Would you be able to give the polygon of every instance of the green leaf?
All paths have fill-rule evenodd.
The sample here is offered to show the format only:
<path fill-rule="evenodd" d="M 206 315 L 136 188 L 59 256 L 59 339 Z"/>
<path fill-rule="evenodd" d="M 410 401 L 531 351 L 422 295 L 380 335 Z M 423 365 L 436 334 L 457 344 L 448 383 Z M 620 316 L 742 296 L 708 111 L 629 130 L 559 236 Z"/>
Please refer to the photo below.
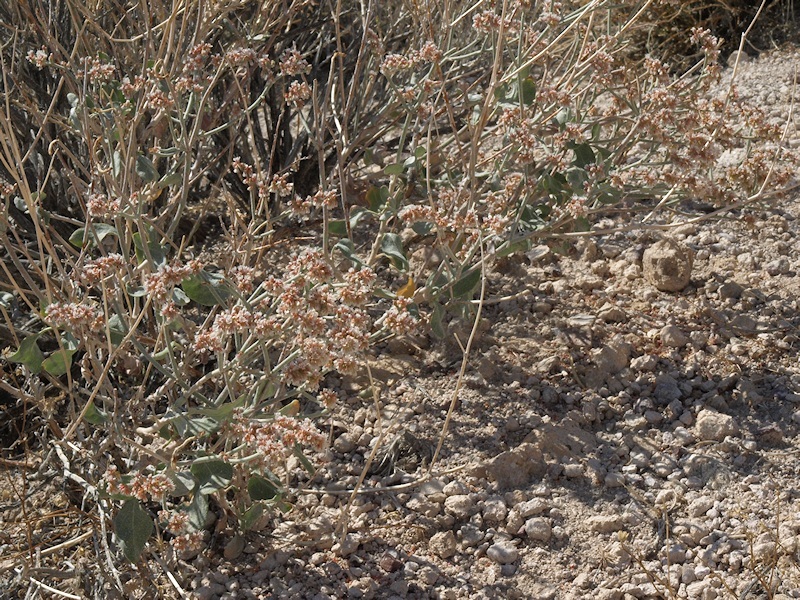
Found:
<path fill-rule="evenodd" d="M 365 217 L 369 217 L 372 212 L 365 208 L 360 206 L 355 206 L 350 211 L 350 216 L 349 221 L 351 229 L 355 228 L 360 221 Z"/>
<path fill-rule="evenodd" d="M 517 252 L 529 250 L 530 242 L 524 239 L 522 240 L 504 242 L 498 249 L 496 253 L 497 258 L 500 258 L 508 256 Z"/>
<path fill-rule="evenodd" d="M 165 247 L 156 241 L 157 235 L 154 229 L 149 226 L 145 226 L 141 232 L 137 232 L 133 234 L 133 238 L 137 260 L 141 263 L 145 262 L 148 258 L 144 244 L 146 243 L 149 256 L 156 267 L 166 264 L 166 256 Z"/>
<path fill-rule="evenodd" d="M 304 454 L 299 444 L 295 444 L 293 452 L 309 475 L 313 475 L 316 471 L 315 467 L 310 461 Z"/>
<path fill-rule="evenodd" d="M 116 347 L 122 342 L 127 332 L 127 328 L 122 319 L 118 314 L 114 314 L 109 318 L 108 325 L 109 332 L 112 345 Z"/>
<path fill-rule="evenodd" d="M 382 186 L 379 188 L 373 185 L 367 192 L 365 198 L 371 211 L 378 214 L 383 208 L 388 200 L 389 196 L 389 190 L 387 186 Z"/>
<path fill-rule="evenodd" d="M 191 501 L 185 508 L 187 514 L 189 526 L 192 531 L 200 531 L 204 529 L 206 524 L 206 520 L 208 513 L 208 500 L 207 496 L 196 492 Z"/>
<path fill-rule="evenodd" d="M 152 161 L 143 155 L 139 155 L 136 160 L 135 171 L 144 182 L 151 182 L 159 180 L 160 176 Z"/>
<path fill-rule="evenodd" d="M 104 423 L 107 419 L 107 413 L 98 409 L 92 400 L 89 404 L 84 415 L 84 420 L 88 422 L 93 425 L 98 426 Z"/>
<path fill-rule="evenodd" d="M 114 529 L 119 540 L 125 557 L 131 562 L 137 562 L 147 542 L 154 529 L 154 524 L 148 513 L 143 510 L 138 500 L 131 498 L 126 501 L 113 520 Z"/>
<path fill-rule="evenodd" d="M 264 505 L 260 502 L 256 502 L 241 514 L 239 520 L 241 529 L 248 532 L 256 523 L 264 513 Z"/>
<path fill-rule="evenodd" d="M 157 182 L 157 187 L 162 189 L 167 187 L 177 185 L 183 182 L 183 176 L 178 173 L 173 173 L 166 175 Z"/>
<path fill-rule="evenodd" d="M 13 362 L 25 365 L 32 373 L 37 374 L 40 372 L 44 359 L 44 355 L 37 345 L 37 341 L 41 334 L 35 334 L 27 337 L 22 341 L 18 350 L 8 358 Z"/>
<path fill-rule="evenodd" d="M 69 242 L 74 246 L 80 248 L 86 245 L 93 245 L 96 243 L 102 243 L 105 238 L 110 235 L 119 236 L 116 228 L 110 225 L 101 223 L 96 223 L 91 226 L 87 232 L 86 228 L 77 228 L 70 237 Z"/>
<path fill-rule="evenodd" d="M 197 487 L 197 479 L 188 471 L 180 471 L 172 474 L 170 478 L 172 482 L 175 486 L 174 490 L 170 493 L 171 496 L 178 497 L 187 495 Z"/>
<path fill-rule="evenodd" d="M 356 265 L 361 266 L 363 263 L 356 253 L 354 243 L 349 238 L 343 238 L 333 247 L 338 250 L 349 260 Z"/>
<path fill-rule="evenodd" d="M 348 233 L 347 227 L 347 223 L 344 219 L 338 220 L 330 220 L 328 224 L 328 228 L 330 233 L 339 237 L 346 237 Z"/>
<path fill-rule="evenodd" d="M 409 263 L 402 246 L 402 239 L 400 235 L 395 233 L 386 233 L 381 242 L 381 249 L 383 254 L 389 258 L 393 265 L 404 273 L 408 268 Z"/>
<path fill-rule="evenodd" d="M 231 290 L 222 275 L 201 270 L 198 274 L 189 276 L 182 281 L 181 286 L 183 290 L 190 299 L 204 306 L 211 306 L 222 304 L 231 294 Z"/>
<path fill-rule="evenodd" d="M 115 179 L 119 178 L 124 168 L 124 164 L 123 159 L 121 154 L 118 150 L 114 150 L 112 157 L 112 173 Z"/>
<path fill-rule="evenodd" d="M 404 173 L 406 167 L 401 163 L 396 163 L 388 165 L 384 168 L 384 174 L 389 175 L 400 175 Z"/>
<path fill-rule="evenodd" d="M 77 351 L 79 342 L 71 333 L 67 332 L 62 335 L 61 340 L 62 347 L 55 351 L 41 363 L 42 368 L 50 374 L 57 377 L 63 375 L 69 371 L 72 365 L 72 357 Z"/>
<path fill-rule="evenodd" d="M 247 485 L 248 493 L 251 499 L 255 501 L 262 500 L 271 500 L 277 496 L 279 492 L 279 490 L 274 484 L 264 477 L 257 475 L 253 475 L 249 480 Z"/>
<path fill-rule="evenodd" d="M 590 164 L 594 164 L 596 160 L 594 152 L 588 143 L 586 142 L 576 145 L 572 148 L 575 155 L 574 165 L 582 169 Z"/>
<path fill-rule="evenodd" d="M 474 291 L 481 279 L 481 268 L 475 267 L 460 278 L 453 286 L 451 290 L 452 295 L 454 298 L 471 297 Z"/>
<path fill-rule="evenodd" d="M 416 222 L 412 224 L 411 228 L 417 235 L 421 235 L 423 236 L 429 234 L 433 229 L 433 223 L 429 222 Z"/>
<path fill-rule="evenodd" d="M 431 329 L 434 336 L 438 339 L 444 339 L 445 333 L 443 322 L 443 318 L 445 313 L 444 306 L 437 302 L 434 306 L 430 319 Z"/>
<path fill-rule="evenodd" d="M 535 101 L 537 89 L 534 80 L 530 77 L 526 77 L 520 81 L 520 99 L 523 104 L 530 105 Z"/>
<path fill-rule="evenodd" d="M 226 487 L 230 484 L 233 476 L 233 466 L 225 461 L 218 459 L 212 458 L 210 459 L 200 459 L 194 462 L 191 468 L 191 472 L 198 480 L 198 490 L 200 494 L 210 494 Z"/>

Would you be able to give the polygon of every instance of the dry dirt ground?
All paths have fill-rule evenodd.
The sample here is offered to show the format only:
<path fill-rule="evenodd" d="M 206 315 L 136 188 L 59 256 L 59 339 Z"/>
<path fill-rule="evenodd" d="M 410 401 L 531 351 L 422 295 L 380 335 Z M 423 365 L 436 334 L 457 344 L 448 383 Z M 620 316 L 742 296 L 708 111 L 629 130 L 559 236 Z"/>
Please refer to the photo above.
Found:
<path fill-rule="evenodd" d="M 442 450 L 429 478 L 426 474 L 456 387 L 462 355 L 453 335 L 445 342 L 395 340 L 372 366 L 380 398 L 360 394 L 364 382 L 340 382 L 348 398 L 331 420 L 332 444 L 315 479 L 300 482 L 293 512 L 265 521 L 263 530 L 242 535 L 219 520 L 208 534 L 208 548 L 198 555 L 149 562 L 121 578 L 130 597 L 141 596 L 140 577 L 156 582 L 164 597 L 227 598 L 526 598 L 538 599 L 800 598 L 800 367 L 797 354 L 800 343 L 800 194 L 770 205 L 737 211 L 722 220 L 684 224 L 668 232 L 637 229 L 588 238 L 508 262 L 488 281 L 486 305 Z M 17 465 L 7 465 L 0 503 L 0 596 L 39 597 L 68 597 L 111 597 L 95 536 L 101 525 L 82 513 L 80 496 L 57 477 L 26 481 Z M 740 65 L 739 89 L 784 122 L 789 116 L 798 51 L 787 47 Z M 643 254 L 665 235 L 695 254 L 689 284 L 679 292 L 660 292 L 642 273 Z M 352 503 L 351 492 L 377 442 L 381 442 L 372 469 Z M 787 139 L 796 147 L 800 138 L 791 122 Z M 450 331 L 466 344 L 469 326 Z M 622 219 L 598 224 L 599 229 L 626 225 Z"/>

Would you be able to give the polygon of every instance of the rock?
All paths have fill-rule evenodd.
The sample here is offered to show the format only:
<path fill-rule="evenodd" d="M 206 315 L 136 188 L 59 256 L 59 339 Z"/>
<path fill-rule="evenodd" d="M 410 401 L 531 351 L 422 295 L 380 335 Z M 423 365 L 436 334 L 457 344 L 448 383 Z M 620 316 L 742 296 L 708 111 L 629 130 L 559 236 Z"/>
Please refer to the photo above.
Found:
<path fill-rule="evenodd" d="M 223 552 L 225 560 L 232 561 L 241 555 L 245 545 L 245 538 L 241 535 L 238 534 L 233 536 L 229 542 L 226 545 Z"/>
<path fill-rule="evenodd" d="M 457 548 L 457 544 L 455 536 L 453 532 L 448 530 L 444 532 L 440 532 L 433 535 L 429 543 L 429 550 L 441 558 L 446 559 L 456 554 Z"/>
<path fill-rule="evenodd" d="M 522 517 L 526 518 L 531 516 L 540 514 L 549 510 L 550 506 L 543 498 L 535 498 L 534 499 L 521 503 L 516 506 L 516 509 Z"/>
<path fill-rule="evenodd" d="M 351 433 L 345 432 L 334 440 L 333 447 L 335 451 L 344 454 L 352 452 L 356 447 L 356 441 Z"/>
<path fill-rule="evenodd" d="M 635 358 L 632 360 L 630 365 L 633 370 L 638 371 L 651 371 L 657 366 L 659 358 L 655 355 L 647 354 Z"/>
<path fill-rule="evenodd" d="M 489 546 L 486 552 L 487 557 L 499 564 L 509 564 L 514 562 L 519 558 L 519 553 L 516 547 L 509 541 L 501 541 Z"/>
<path fill-rule="evenodd" d="M 790 264 L 787 258 L 784 257 L 771 261 L 765 265 L 765 269 L 770 276 L 776 276 L 789 273 L 791 269 Z"/>
<path fill-rule="evenodd" d="M 484 503 L 482 514 L 483 513 L 484 520 L 497 523 L 505 521 L 508 511 L 507 507 L 503 499 L 498 497 L 488 498 Z"/>
<path fill-rule="evenodd" d="M 621 308 L 614 306 L 601 310 L 598 316 L 601 320 L 607 323 L 622 322 L 626 320 L 627 316 L 625 312 Z"/>
<path fill-rule="evenodd" d="M 642 261 L 644 278 L 658 290 L 668 292 L 676 292 L 685 288 L 690 280 L 694 257 L 694 252 L 687 246 L 671 238 L 665 238 L 645 249 Z"/>
<path fill-rule="evenodd" d="M 608 533 L 623 530 L 624 524 L 622 517 L 618 515 L 596 515 L 588 518 L 588 523 L 591 530 L 602 533 Z"/>
<path fill-rule="evenodd" d="M 727 436 L 734 436 L 739 433 L 739 429 L 733 417 L 708 409 L 702 409 L 697 416 L 696 426 L 696 434 L 699 439 L 705 441 L 721 441 Z"/>
<path fill-rule="evenodd" d="M 660 334 L 661 341 L 664 346 L 676 348 L 680 348 L 688 344 L 690 340 L 681 329 L 674 325 L 668 325 L 661 329 Z"/>
<path fill-rule="evenodd" d="M 350 555 L 357 550 L 360 544 L 360 536 L 352 533 L 346 535 L 340 543 L 334 545 L 332 550 L 341 556 L 345 557 Z"/>
<path fill-rule="evenodd" d="M 487 462 L 471 470 L 471 475 L 478 477 L 485 477 L 497 483 L 499 489 L 519 489 L 529 484 L 532 479 L 543 477 L 547 470 L 542 451 L 538 445 L 531 443 L 523 443 L 515 449 L 504 452 Z"/>
<path fill-rule="evenodd" d="M 734 281 L 728 281 L 719 288 L 718 292 L 720 299 L 739 299 L 744 291 L 744 287 Z"/>
<path fill-rule="evenodd" d="M 631 345 L 620 338 L 616 338 L 595 352 L 593 358 L 595 366 L 602 372 L 606 374 L 614 374 L 628 366 L 631 350 Z"/>
<path fill-rule="evenodd" d="M 464 519 L 470 517 L 475 508 L 475 503 L 469 495 L 461 494 L 447 497 L 444 502 L 445 510 L 458 519 Z"/>
<path fill-rule="evenodd" d="M 552 536 L 552 526 L 549 519 L 537 517 L 538 518 L 531 518 L 526 522 L 524 527 L 526 535 L 531 539 L 548 543 Z"/>
<path fill-rule="evenodd" d="M 706 514 L 714 505 L 714 499 L 709 496 L 700 496 L 690 503 L 687 508 L 687 514 L 692 517 L 699 517 Z"/>
<path fill-rule="evenodd" d="M 665 373 L 656 377 L 656 384 L 653 395 L 659 404 L 664 405 L 668 405 L 675 400 L 679 400 L 682 398 L 683 394 L 675 379 Z"/>

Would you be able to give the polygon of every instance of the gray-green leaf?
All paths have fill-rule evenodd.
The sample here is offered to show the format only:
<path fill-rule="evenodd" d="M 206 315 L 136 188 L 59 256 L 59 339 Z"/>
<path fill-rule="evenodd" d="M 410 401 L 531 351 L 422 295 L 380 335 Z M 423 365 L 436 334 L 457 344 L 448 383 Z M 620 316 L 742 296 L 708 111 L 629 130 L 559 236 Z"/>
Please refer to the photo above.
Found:
<path fill-rule="evenodd" d="M 139 557 L 155 527 L 149 515 L 141 507 L 140 502 L 132 498 L 126 501 L 121 509 L 113 519 L 114 528 L 125 556 L 130 562 L 136 562 Z"/>

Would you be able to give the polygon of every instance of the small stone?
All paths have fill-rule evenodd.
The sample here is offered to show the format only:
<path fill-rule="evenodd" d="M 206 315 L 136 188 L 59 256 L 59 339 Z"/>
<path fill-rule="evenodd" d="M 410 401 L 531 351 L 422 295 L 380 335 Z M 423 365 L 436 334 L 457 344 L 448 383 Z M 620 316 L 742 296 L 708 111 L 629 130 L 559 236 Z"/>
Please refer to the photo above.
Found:
<path fill-rule="evenodd" d="M 633 359 L 630 365 L 633 370 L 640 371 L 652 371 L 657 366 L 659 357 L 651 354 L 647 354 Z"/>
<path fill-rule="evenodd" d="M 534 499 L 521 503 L 516 506 L 516 509 L 523 518 L 525 518 L 543 513 L 550 509 L 550 505 L 542 498 L 534 498 Z"/>
<path fill-rule="evenodd" d="M 676 348 L 680 348 L 688 344 L 690 340 L 681 329 L 674 325 L 668 325 L 661 329 L 660 334 L 661 341 L 664 346 Z"/>
<path fill-rule="evenodd" d="M 563 466 L 563 472 L 565 477 L 570 478 L 576 478 L 582 476 L 584 472 L 582 464 L 576 463 L 570 463 Z"/>
<path fill-rule="evenodd" d="M 680 291 L 686 287 L 690 280 L 694 257 L 694 252 L 687 246 L 671 238 L 665 238 L 645 249 L 642 261 L 644 278 L 659 291 L 674 292 Z"/>
<path fill-rule="evenodd" d="M 744 291 L 744 287 L 734 281 L 729 281 L 720 286 L 718 292 L 720 299 L 739 299 Z"/>
<path fill-rule="evenodd" d="M 771 261 L 765 265 L 765 269 L 770 276 L 776 276 L 789 273 L 791 269 L 790 264 L 787 258 L 784 257 Z"/>
<path fill-rule="evenodd" d="M 519 489 L 527 485 L 535 478 L 541 478 L 547 472 L 547 466 L 544 460 L 543 454 L 539 446 L 532 443 L 522 443 L 518 447 L 500 454 L 493 459 L 473 469 L 472 474 L 477 477 L 485 477 L 497 483 L 500 489 Z"/>
<path fill-rule="evenodd" d="M 347 432 L 345 432 L 334 440 L 333 445 L 333 449 L 337 452 L 344 454 L 352 452 L 356 447 L 356 442 L 353 436 Z"/>
<path fill-rule="evenodd" d="M 628 366 L 631 350 L 630 344 L 621 339 L 615 339 L 594 353 L 593 360 L 596 367 L 602 372 L 606 374 L 614 374 Z"/>
<path fill-rule="evenodd" d="M 470 517 L 475 508 L 475 503 L 469 495 L 464 494 L 462 495 L 457 495 L 446 497 L 444 504 L 446 512 L 452 515 L 458 519 L 464 519 Z"/>
<path fill-rule="evenodd" d="M 549 520 L 545 518 L 540 518 L 538 517 L 527 520 L 524 527 L 526 535 L 531 539 L 548 543 L 552 536 L 552 526 Z"/>
<path fill-rule="evenodd" d="M 519 558 L 519 553 L 516 547 L 509 541 L 501 541 L 489 546 L 486 552 L 487 557 L 499 564 L 509 564 L 514 562 Z"/>
<path fill-rule="evenodd" d="M 608 533 L 623 530 L 624 524 L 622 517 L 618 515 L 596 515 L 588 518 L 588 523 L 591 530 L 602 533 Z"/>
<path fill-rule="evenodd" d="M 484 503 L 483 511 L 483 516 L 486 521 L 498 523 L 504 521 L 505 521 L 508 511 L 507 507 L 503 499 L 498 497 L 496 497 L 487 499 Z"/>
<path fill-rule="evenodd" d="M 624 311 L 620 307 L 613 307 L 607 308 L 601 311 L 598 316 L 601 320 L 607 323 L 611 323 L 622 322 L 626 320 L 627 316 Z"/>
<path fill-rule="evenodd" d="M 360 537 L 355 534 L 351 533 L 346 535 L 340 543 L 334 545 L 333 551 L 339 554 L 340 556 L 345 557 L 350 555 L 357 550 L 360 544 Z"/>
<path fill-rule="evenodd" d="M 714 505 L 714 499 L 708 496 L 702 496 L 693 500 L 687 507 L 687 514 L 692 517 L 699 517 L 706 514 Z"/>
<path fill-rule="evenodd" d="M 734 436 L 739 433 L 739 429 L 733 417 L 708 409 L 702 409 L 697 416 L 696 429 L 696 434 L 699 439 L 705 441 L 721 441 L 727 436 Z"/>
<path fill-rule="evenodd" d="M 223 552 L 224 558 L 229 561 L 233 561 L 241 555 L 245 545 L 245 540 L 242 535 L 236 534 L 231 539 L 226 545 Z"/>
<path fill-rule="evenodd" d="M 448 531 L 436 533 L 431 538 L 429 544 L 429 549 L 435 554 L 441 558 L 446 559 L 456 554 L 457 548 L 457 544 L 455 536 L 453 532 L 448 530 Z"/>

